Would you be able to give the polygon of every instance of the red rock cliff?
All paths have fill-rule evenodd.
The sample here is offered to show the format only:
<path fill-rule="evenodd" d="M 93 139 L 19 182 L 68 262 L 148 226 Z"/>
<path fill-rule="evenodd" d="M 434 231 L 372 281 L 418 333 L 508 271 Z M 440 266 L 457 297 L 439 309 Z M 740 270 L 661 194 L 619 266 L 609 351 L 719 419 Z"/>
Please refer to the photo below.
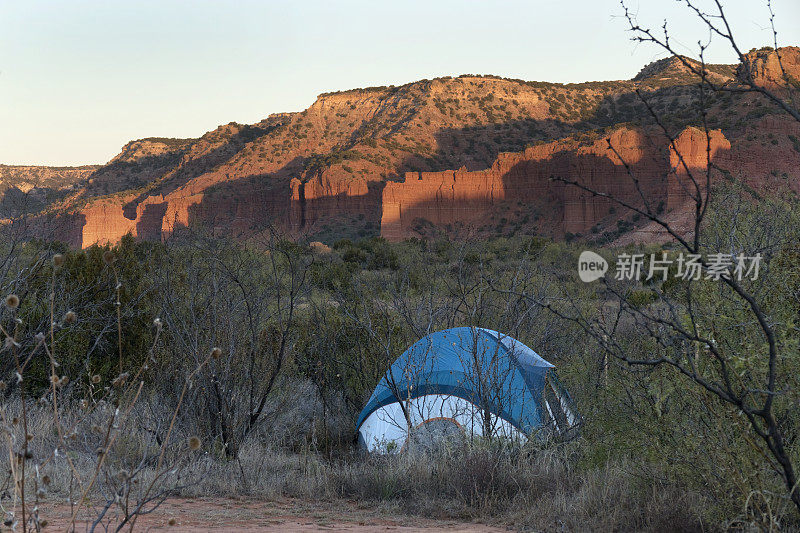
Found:
<path fill-rule="evenodd" d="M 738 73 L 741 78 L 745 78 L 749 72 L 754 82 L 758 85 L 772 89 L 786 86 L 787 82 L 797 85 L 800 81 L 800 47 L 783 47 L 776 50 L 769 47 L 751 51 L 745 55 L 744 61 L 738 68 Z"/>
<path fill-rule="evenodd" d="M 383 191 L 381 233 L 386 239 L 397 240 L 413 236 L 421 221 L 429 221 L 436 225 L 454 224 L 481 226 L 496 208 L 515 202 L 515 208 L 533 206 L 543 217 L 553 234 L 585 233 L 615 211 L 614 204 L 608 199 L 592 194 L 589 190 L 610 195 L 640 207 L 642 195 L 652 203 L 654 209 L 669 209 L 681 206 L 688 200 L 687 169 L 695 174 L 706 167 L 706 135 L 701 131 L 688 127 L 675 141 L 676 150 L 671 148 L 666 138 L 636 129 L 620 128 L 607 137 L 580 146 L 576 141 L 565 140 L 539 145 L 515 154 L 501 154 L 490 169 L 472 172 L 464 171 L 408 173 L 404 182 L 388 183 Z M 713 131 L 710 137 L 711 159 L 730 149 L 730 144 L 719 131 Z M 684 158 L 679 166 L 678 152 Z M 637 180 L 630 178 L 628 167 Z M 579 187 L 566 182 L 577 182 Z"/>

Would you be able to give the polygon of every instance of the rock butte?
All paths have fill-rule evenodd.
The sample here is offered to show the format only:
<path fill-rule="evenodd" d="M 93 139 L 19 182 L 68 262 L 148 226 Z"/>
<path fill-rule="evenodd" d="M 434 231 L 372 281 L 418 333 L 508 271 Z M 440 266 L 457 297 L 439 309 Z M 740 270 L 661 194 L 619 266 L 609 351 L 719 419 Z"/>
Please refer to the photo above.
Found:
<path fill-rule="evenodd" d="M 710 135 L 691 125 L 697 116 L 692 74 L 679 59 L 669 58 L 647 66 L 632 80 L 565 85 L 473 76 L 425 80 L 398 87 L 360 89 L 322 95 L 304 112 L 276 114 L 254 125 L 227 124 L 196 139 L 143 139 L 129 143 L 108 165 L 92 170 L 81 187 L 39 214 L 33 223 L 41 237 L 60 239 L 78 247 L 115 242 L 128 233 L 142 239 L 165 239 L 188 227 L 232 237 L 247 237 L 274 227 L 313 237 L 327 233 L 328 239 L 354 231 L 395 240 L 443 231 L 477 236 L 514 233 L 541 234 L 556 237 L 613 232 L 618 242 L 658 240 L 664 236 L 643 221 L 630 225 L 630 214 L 603 197 L 564 182 L 573 182 L 641 206 L 641 191 L 655 209 L 679 222 L 692 208 L 689 174 L 705 178 L 707 154 L 715 166 L 710 179 L 739 178 L 758 188 L 787 187 L 800 193 L 800 125 L 757 94 L 714 97 L 709 110 Z M 736 72 L 750 72 L 757 83 L 782 91 L 786 84 L 774 51 L 762 50 L 749 53 L 743 66 L 709 65 L 714 80 L 735 83 Z M 653 123 L 633 93 L 638 87 L 676 135 L 673 144 Z M 793 84 L 800 76 L 800 48 L 781 48 L 782 63 Z"/>

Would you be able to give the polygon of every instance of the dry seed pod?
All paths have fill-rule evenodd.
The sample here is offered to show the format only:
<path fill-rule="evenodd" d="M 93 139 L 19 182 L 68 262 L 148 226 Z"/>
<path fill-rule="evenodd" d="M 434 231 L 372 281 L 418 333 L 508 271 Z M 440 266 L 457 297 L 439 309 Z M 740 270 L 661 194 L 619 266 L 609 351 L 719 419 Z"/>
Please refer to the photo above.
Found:
<path fill-rule="evenodd" d="M 6 297 L 5 301 L 5 305 L 10 309 L 15 309 L 19 306 L 20 300 L 18 296 L 14 294 L 10 294 Z"/>

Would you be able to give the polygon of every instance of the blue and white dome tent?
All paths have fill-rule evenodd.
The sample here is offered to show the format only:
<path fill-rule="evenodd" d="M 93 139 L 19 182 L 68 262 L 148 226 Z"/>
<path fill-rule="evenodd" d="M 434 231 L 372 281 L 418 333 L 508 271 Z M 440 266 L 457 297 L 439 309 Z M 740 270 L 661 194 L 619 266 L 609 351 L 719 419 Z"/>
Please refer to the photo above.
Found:
<path fill-rule="evenodd" d="M 389 451 L 401 449 L 411 434 L 427 429 L 451 433 L 459 430 L 469 435 L 495 436 L 522 441 L 547 431 L 563 434 L 579 426 L 579 419 L 570 396 L 557 380 L 553 366 L 520 341 L 492 330 L 472 327 L 458 327 L 430 334 L 410 346 L 393 364 L 379 383 L 357 421 L 358 440 L 360 445 L 370 451 Z"/>

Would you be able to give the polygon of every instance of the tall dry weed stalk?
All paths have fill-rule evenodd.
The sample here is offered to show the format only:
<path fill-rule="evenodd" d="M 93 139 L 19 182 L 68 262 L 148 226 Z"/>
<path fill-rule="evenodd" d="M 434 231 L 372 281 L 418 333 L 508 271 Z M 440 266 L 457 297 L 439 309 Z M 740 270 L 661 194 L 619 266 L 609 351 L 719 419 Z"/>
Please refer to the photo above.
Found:
<path fill-rule="evenodd" d="M 25 326 L 19 312 L 21 301 L 14 293 L 6 296 L 0 315 L 1 355 L 13 360 L 14 376 L 9 382 L 0 381 L 0 391 L 6 394 L 6 400 L 0 407 L 2 441 L 8 461 L 7 493 L 10 501 L 0 500 L 4 526 L 18 532 L 41 531 L 49 522 L 42 503 L 61 500 L 69 505 L 68 530 L 75 531 L 80 527 L 92 532 L 99 527 L 105 530 L 133 529 L 139 516 L 153 511 L 182 484 L 181 469 L 189 455 L 201 448 L 200 440 L 193 436 L 184 441 L 176 437 L 176 420 L 194 378 L 219 350 L 212 350 L 185 379 L 180 397 L 170 416 L 167 426 L 156 439 L 158 446 L 145 446 L 143 453 L 128 455 L 120 442 L 132 430 L 134 408 L 142 400 L 147 376 L 162 332 L 161 319 L 153 320 L 154 339 L 147 353 L 140 356 L 134 368 L 124 369 L 120 292 L 123 286 L 118 273 L 114 252 L 106 251 L 102 259 L 113 274 L 117 329 L 118 364 L 116 376 L 105 386 L 101 375 L 91 375 L 80 400 L 75 399 L 77 388 L 69 388 L 70 377 L 59 373 L 59 355 L 57 351 L 57 333 L 79 322 L 81 317 L 70 309 L 61 314 L 56 308 L 56 280 L 65 259 L 60 253 L 53 257 L 53 272 L 49 297 L 49 332 L 36 332 L 33 347 L 25 352 L 20 341 Z M 50 373 L 49 386 L 42 397 L 33 399 L 33 389 L 26 380 L 27 373 L 42 357 Z M 65 487 L 53 487 L 55 478 L 64 480 Z"/>

